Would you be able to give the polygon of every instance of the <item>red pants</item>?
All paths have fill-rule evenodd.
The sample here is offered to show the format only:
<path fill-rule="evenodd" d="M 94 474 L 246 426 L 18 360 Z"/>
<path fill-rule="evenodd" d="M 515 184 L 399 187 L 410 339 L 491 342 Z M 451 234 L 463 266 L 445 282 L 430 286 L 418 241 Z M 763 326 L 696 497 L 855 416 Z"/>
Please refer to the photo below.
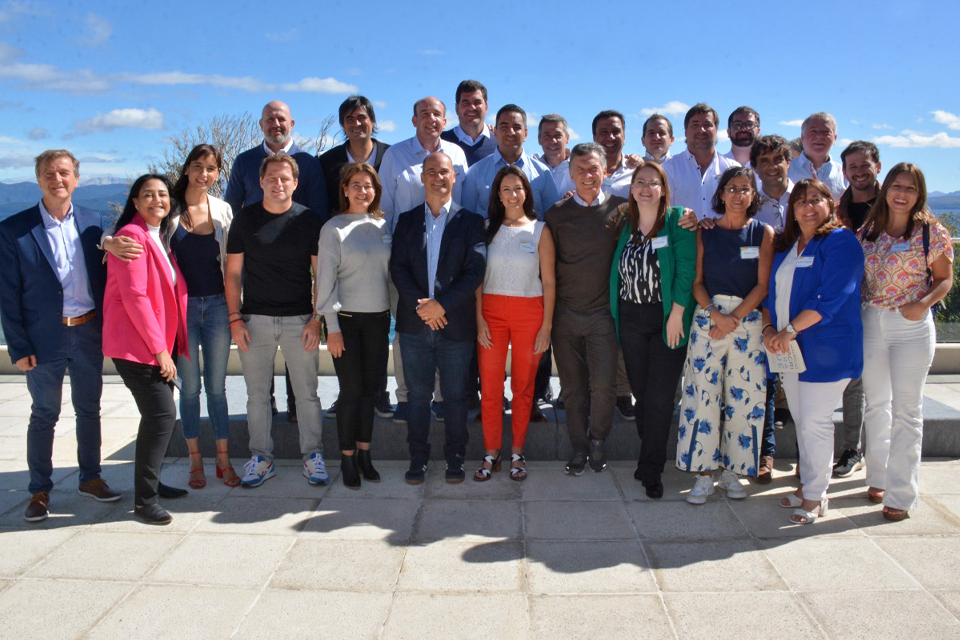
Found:
<path fill-rule="evenodd" d="M 523 447 L 532 408 L 536 374 L 540 358 L 534 351 L 535 340 L 543 321 L 543 297 L 532 298 L 482 294 L 482 314 L 488 325 L 492 346 L 488 348 L 478 346 L 481 393 L 482 425 L 486 450 L 500 450 L 502 446 L 502 403 L 508 346 L 512 346 L 511 374 L 513 447 Z"/>

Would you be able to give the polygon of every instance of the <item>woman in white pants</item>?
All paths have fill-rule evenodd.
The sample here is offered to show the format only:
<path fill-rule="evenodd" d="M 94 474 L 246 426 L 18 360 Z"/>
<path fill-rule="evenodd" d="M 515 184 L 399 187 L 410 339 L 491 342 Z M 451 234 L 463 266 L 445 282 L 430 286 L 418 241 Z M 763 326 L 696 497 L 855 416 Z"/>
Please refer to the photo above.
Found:
<path fill-rule="evenodd" d="M 865 425 L 868 497 L 872 502 L 883 503 L 883 516 L 896 522 L 907 517 L 908 511 L 917 507 L 922 431 L 922 397 L 925 380 L 935 351 L 935 329 L 931 306 L 945 297 L 952 285 L 953 248 L 949 233 L 927 209 L 925 177 L 918 167 L 910 163 L 899 163 L 887 174 L 878 197 L 859 234 L 865 255 L 865 272 L 862 292 L 865 360 L 863 379 L 866 400 Z"/>
<path fill-rule="evenodd" d="M 804 179 L 795 185 L 790 197 L 783 231 L 777 238 L 768 298 L 764 306 L 764 345 L 770 353 L 787 353 L 795 339 L 807 368 L 801 373 L 781 373 L 780 377 L 796 427 L 800 456 L 800 487 L 780 503 L 782 507 L 795 509 L 789 520 L 795 524 L 809 524 L 826 513 L 828 504 L 826 494 L 832 472 L 834 439 L 833 413 L 849 381 L 860 376 L 863 363 L 863 342 L 860 315 L 860 289 L 863 271 L 863 255 L 856 237 L 837 218 L 835 205 L 828 186 L 814 179 Z"/>

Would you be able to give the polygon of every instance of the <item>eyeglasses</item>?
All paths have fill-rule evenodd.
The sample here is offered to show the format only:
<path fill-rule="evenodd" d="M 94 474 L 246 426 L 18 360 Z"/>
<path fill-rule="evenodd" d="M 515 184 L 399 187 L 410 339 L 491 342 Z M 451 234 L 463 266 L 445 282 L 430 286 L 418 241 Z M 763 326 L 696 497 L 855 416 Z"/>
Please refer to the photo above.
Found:
<path fill-rule="evenodd" d="M 750 187 L 746 187 L 738 188 L 734 186 L 727 186 L 724 190 L 727 194 L 732 196 L 738 194 L 745 196 L 750 196 L 754 190 Z"/>
<path fill-rule="evenodd" d="M 738 122 L 733 123 L 730 128 L 734 131 L 737 132 L 744 130 L 752 130 L 758 127 L 758 123 L 748 122 Z"/>
<path fill-rule="evenodd" d="M 659 189 L 662 185 L 660 181 L 655 180 L 647 181 L 637 180 L 632 182 L 632 186 L 636 188 L 641 190 L 645 188 L 655 189 Z"/>

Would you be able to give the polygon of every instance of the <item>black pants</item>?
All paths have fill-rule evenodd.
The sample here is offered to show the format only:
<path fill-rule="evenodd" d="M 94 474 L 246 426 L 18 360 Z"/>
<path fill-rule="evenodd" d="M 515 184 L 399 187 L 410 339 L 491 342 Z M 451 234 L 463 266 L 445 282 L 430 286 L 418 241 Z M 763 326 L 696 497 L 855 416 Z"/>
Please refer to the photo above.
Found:
<path fill-rule="evenodd" d="M 136 507 L 157 504 L 160 471 L 175 424 L 177 412 L 173 396 L 173 383 L 162 379 L 159 367 L 115 358 L 113 362 L 125 385 L 131 391 L 141 416 L 136 443 L 135 458 L 134 498 Z"/>
<path fill-rule="evenodd" d="M 548 346 L 547 350 L 542 355 L 538 367 L 535 380 L 534 398 L 535 402 L 546 398 L 548 391 L 552 369 L 552 346 Z"/>
<path fill-rule="evenodd" d="M 636 399 L 636 424 L 641 443 L 638 465 L 643 482 L 654 482 L 659 480 L 665 465 L 667 444 L 675 403 L 675 392 L 682 373 L 686 354 L 686 347 L 671 349 L 666 345 L 663 336 L 664 321 L 662 304 L 638 304 L 620 299 L 620 339 L 627 373 L 632 392 Z"/>
<path fill-rule="evenodd" d="M 615 327 L 608 307 L 582 312 L 559 304 L 555 310 L 552 340 L 565 403 L 568 432 L 574 452 L 587 453 L 589 449 L 589 439 L 605 440 L 611 428 L 616 397 L 617 340 Z"/>
<path fill-rule="evenodd" d="M 380 391 L 380 369 L 390 327 L 390 311 L 373 313 L 342 312 L 337 315 L 344 342 L 344 351 L 341 357 L 333 359 L 340 387 L 336 417 L 340 450 L 355 450 L 357 442 L 370 443 L 372 434 L 375 402 Z"/>

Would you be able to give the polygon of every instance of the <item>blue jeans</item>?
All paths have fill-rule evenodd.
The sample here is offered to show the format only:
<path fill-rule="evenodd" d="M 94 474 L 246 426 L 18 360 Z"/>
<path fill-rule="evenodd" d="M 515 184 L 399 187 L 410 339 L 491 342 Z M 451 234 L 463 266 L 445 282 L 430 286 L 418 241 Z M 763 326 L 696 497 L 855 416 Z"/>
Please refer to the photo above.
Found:
<path fill-rule="evenodd" d="M 445 416 L 445 435 L 444 456 L 449 461 L 457 457 L 463 458 L 468 441 L 466 395 L 472 351 L 474 347 L 474 340 L 460 341 L 445 339 L 441 331 L 425 331 L 418 334 L 399 333 L 399 339 L 408 396 L 407 440 L 411 459 L 420 463 L 426 463 L 430 455 L 430 445 L 428 441 L 430 422 L 430 402 L 434 392 L 435 373 L 438 369 Z"/>
<path fill-rule="evenodd" d="M 219 440 L 229 438 L 229 418 L 225 388 L 226 369 L 230 351 L 231 337 L 228 324 L 228 312 L 224 294 L 203 297 L 189 297 L 187 314 L 188 343 L 190 358 L 178 355 L 177 366 L 182 382 L 180 398 L 180 413 L 183 434 L 186 439 L 199 438 L 201 380 L 200 376 L 199 351 L 203 350 L 203 385 L 206 389 L 207 407 L 215 438 Z"/>
<path fill-rule="evenodd" d="M 31 494 L 52 489 L 52 455 L 55 427 L 60 415 L 64 374 L 69 371 L 72 398 L 75 414 L 78 464 L 80 472 L 79 482 L 86 482 L 100 477 L 101 470 L 100 461 L 101 433 L 100 404 L 102 388 L 102 322 L 99 316 L 82 325 L 62 328 L 60 347 L 57 354 L 52 360 L 37 365 L 33 370 L 26 372 L 26 381 L 32 400 L 27 439 L 27 457 L 30 479 L 28 488 Z"/>
<path fill-rule="evenodd" d="M 761 446 L 760 457 L 776 457 L 775 426 L 775 397 L 780 385 L 779 377 L 775 374 L 769 374 L 767 381 L 767 388 L 765 406 L 765 413 L 763 429 L 761 440 Z"/>

